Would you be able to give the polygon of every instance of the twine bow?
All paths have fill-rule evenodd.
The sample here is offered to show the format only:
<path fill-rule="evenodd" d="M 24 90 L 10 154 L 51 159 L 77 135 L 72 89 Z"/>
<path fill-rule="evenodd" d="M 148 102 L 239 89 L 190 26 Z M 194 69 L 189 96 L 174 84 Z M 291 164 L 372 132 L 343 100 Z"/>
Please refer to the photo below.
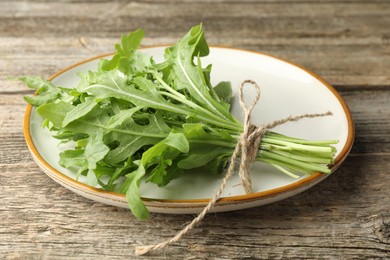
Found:
<path fill-rule="evenodd" d="M 333 114 L 329 111 L 325 113 L 313 114 L 305 114 L 297 116 L 290 116 L 286 118 L 269 123 L 260 127 L 251 124 L 251 113 L 260 98 L 260 88 L 257 83 L 251 80 L 246 80 L 241 83 L 239 90 L 239 96 L 240 104 L 245 114 L 243 131 L 230 159 L 230 163 L 225 176 L 216 192 L 207 205 L 198 216 L 191 221 L 187 226 L 170 239 L 155 245 L 141 246 L 136 247 L 135 251 L 136 255 L 144 255 L 151 251 L 163 248 L 177 241 L 199 223 L 217 202 L 226 186 L 229 179 L 235 172 L 237 161 L 237 157 L 240 155 L 239 171 L 238 171 L 241 183 L 246 193 L 252 193 L 252 184 L 249 172 L 250 167 L 253 163 L 255 161 L 262 136 L 269 130 L 275 127 L 283 124 L 287 122 L 297 121 L 304 118 L 312 118 L 332 115 Z M 251 84 L 256 89 L 256 95 L 251 105 L 247 106 L 243 96 L 243 89 L 246 84 Z"/>

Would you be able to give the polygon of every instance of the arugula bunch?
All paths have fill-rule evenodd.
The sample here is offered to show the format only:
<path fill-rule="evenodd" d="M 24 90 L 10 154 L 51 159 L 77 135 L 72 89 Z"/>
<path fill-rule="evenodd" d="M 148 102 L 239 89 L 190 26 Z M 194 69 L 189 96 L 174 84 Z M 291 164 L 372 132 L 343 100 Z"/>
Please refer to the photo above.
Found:
<path fill-rule="evenodd" d="M 20 79 L 29 87 L 36 90 L 36 95 L 24 97 L 26 101 L 35 107 L 40 116 L 45 119 L 44 126 L 50 129 L 55 137 L 65 143 L 73 143 L 75 148 L 61 152 L 59 164 L 65 167 L 75 170 L 78 176 L 83 175 L 87 176 L 88 184 L 107 190 L 125 193 L 132 213 L 139 219 L 146 219 L 149 213 L 141 199 L 140 190 L 141 179 L 163 186 L 181 175 L 186 169 L 203 168 L 211 174 L 221 173 L 228 163 L 239 136 L 243 129 L 242 124 L 230 114 L 230 103 L 232 96 L 231 85 L 227 82 L 222 82 L 214 87 L 210 82 L 211 65 L 202 68 L 201 57 L 209 55 L 209 49 L 201 25 L 194 27 L 180 40 L 173 46 L 166 48 L 163 62 L 157 64 L 152 57 L 137 50 L 144 34 L 141 29 L 122 36 L 121 43 L 116 45 L 116 53 L 111 60 L 101 59 L 97 70 L 80 74 L 80 83 L 74 88 L 64 88 L 38 77 L 24 77 Z M 332 164 L 335 148 L 329 145 L 336 141 L 310 141 L 288 137 L 272 132 L 267 132 L 263 138 L 259 148 L 257 160 L 269 163 L 290 176 L 296 177 L 295 172 L 311 173 L 316 172 L 330 173 L 328 165 Z"/>

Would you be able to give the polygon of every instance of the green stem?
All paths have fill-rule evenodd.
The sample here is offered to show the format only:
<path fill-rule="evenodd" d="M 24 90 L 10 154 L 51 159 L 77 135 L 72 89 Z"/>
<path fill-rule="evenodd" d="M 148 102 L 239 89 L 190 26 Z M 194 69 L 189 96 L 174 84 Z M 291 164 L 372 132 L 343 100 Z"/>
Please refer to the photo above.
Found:
<path fill-rule="evenodd" d="M 215 114 L 193 102 L 189 100 L 182 94 L 175 90 L 166 83 L 157 73 L 153 73 L 154 76 L 164 89 L 169 92 L 160 92 L 160 94 L 167 96 L 190 107 L 199 113 L 205 114 L 201 116 L 204 121 L 214 125 L 217 125 L 229 129 L 238 131 L 242 131 L 242 125 L 237 120 L 233 121 L 227 120 Z M 214 122 L 218 120 L 218 123 Z"/>
<path fill-rule="evenodd" d="M 188 138 L 189 143 L 199 143 L 211 145 L 217 145 L 230 148 L 234 148 L 236 145 L 235 143 L 231 143 L 224 141 L 216 139 L 210 139 L 198 138 L 200 139 L 192 138 Z M 233 153 L 233 150 L 232 151 Z"/>
<path fill-rule="evenodd" d="M 333 163 L 333 160 L 328 158 L 319 157 L 312 154 L 303 153 L 295 152 L 291 152 L 281 151 L 274 149 L 270 151 L 274 152 L 272 153 L 278 154 L 282 156 L 296 160 L 310 163 L 314 163 L 329 164 Z"/>
<path fill-rule="evenodd" d="M 198 110 L 200 110 L 195 113 L 191 114 L 195 117 L 200 118 L 204 121 L 210 124 L 237 131 L 242 131 L 242 126 L 235 123 L 231 121 L 225 120 L 212 113 L 209 111 L 186 99 L 183 100 L 172 94 L 167 92 L 160 92 L 160 94 L 167 96 L 176 100 L 192 108 L 194 111 Z"/>
<path fill-rule="evenodd" d="M 259 152 L 260 156 L 260 157 L 273 159 L 276 160 L 282 161 L 301 168 L 304 169 L 326 173 L 331 173 L 331 171 L 328 167 L 318 164 L 308 163 L 295 160 L 272 152 L 260 150 Z"/>
<path fill-rule="evenodd" d="M 327 146 L 329 147 L 319 146 L 313 146 L 302 144 L 296 143 L 290 142 L 292 141 L 287 141 L 275 139 L 267 136 L 262 138 L 262 142 L 264 143 L 275 144 L 290 147 L 296 150 L 306 151 L 327 153 L 331 153 L 335 150 L 331 148 L 333 147 Z"/>
<path fill-rule="evenodd" d="M 276 140 L 288 141 L 301 144 L 307 144 L 315 146 L 316 145 L 324 145 L 337 144 L 338 142 L 338 140 L 308 140 L 291 137 L 287 136 L 277 133 L 270 131 L 266 133 L 267 137 L 271 137 Z"/>
<path fill-rule="evenodd" d="M 275 168 L 287 175 L 293 178 L 299 178 L 299 176 L 284 168 L 276 164 L 270 163 L 270 165 L 271 165 Z"/>
<path fill-rule="evenodd" d="M 260 161 L 270 164 L 274 164 L 279 166 L 287 168 L 293 171 L 300 172 L 307 174 L 311 174 L 314 172 L 311 170 L 303 169 L 303 168 L 292 165 L 283 161 L 275 160 L 276 159 L 258 157 L 257 160 Z"/>

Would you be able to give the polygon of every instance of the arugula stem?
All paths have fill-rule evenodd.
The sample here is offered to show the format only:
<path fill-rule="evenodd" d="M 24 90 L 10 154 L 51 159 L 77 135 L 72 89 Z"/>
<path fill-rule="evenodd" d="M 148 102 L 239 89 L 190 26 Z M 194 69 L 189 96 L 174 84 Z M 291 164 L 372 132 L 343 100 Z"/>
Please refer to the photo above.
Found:
<path fill-rule="evenodd" d="M 180 58 L 181 53 L 179 52 L 176 59 L 180 69 L 182 70 L 183 74 L 189 83 L 189 87 L 195 91 L 203 100 L 204 102 L 207 106 L 209 108 L 212 110 L 221 117 L 227 119 L 227 117 L 216 108 L 210 102 L 196 86 L 195 84 L 189 76 L 182 63 L 181 62 L 181 56 Z"/>
<path fill-rule="evenodd" d="M 121 133 L 132 135 L 148 137 L 163 138 L 164 138 L 168 135 L 166 134 L 154 134 L 142 132 L 137 132 L 129 130 L 125 130 L 114 128 L 110 128 L 102 126 L 102 128 L 109 130 L 109 131 Z"/>
<path fill-rule="evenodd" d="M 160 94 L 167 96 L 188 106 L 205 114 L 205 116 L 209 116 L 210 117 L 214 120 L 211 120 L 206 117 L 204 117 L 205 121 L 211 124 L 217 125 L 215 124 L 215 120 L 220 121 L 223 125 L 219 124 L 219 125 L 229 129 L 235 130 L 239 131 L 242 130 L 242 126 L 239 122 L 235 120 L 235 121 L 226 120 L 225 117 L 221 117 L 200 106 L 197 104 L 189 100 L 182 94 L 175 90 L 171 87 L 160 77 L 156 74 L 153 74 L 155 77 L 165 90 L 169 91 L 169 93 L 165 92 L 160 92 Z M 237 126 L 238 127 L 227 127 L 227 122 L 229 124 L 228 125 L 233 124 Z"/>
<path fill-rule="evenodd" d="M 153 133 L 153 134 L 146 132 L 133 131 L 129 128 L 125 130 L 124 129 L 112 128 L 106 126 L 102 124 L 95 124 L 89 121 L 80 120 L 81 124 L 82 123 L 106 130 L 108 132 L 116 132 L 131 135 L 142 136 L 147 137 L 164 138 L 168 135 L 166 134 L 161 134 Z"/>
<path fill-rule="evenodd" d="M 318 152 L 328 153 L 332 153 L 333 151 L 332 147 L 316 146 L 305 145 L 297 143 L 294 143 L 290 141 L 285 141 L 272 138 L 268 137 L 261 138 L 263 143 L 267 143 L 281 145 L 288 146 L 297 150 L 307 151 Z"/>
<path fill-rule="evenodd" d="M 269 164 L 273 164 L 278 165 L 285 168 L 289 169 L 296 172 L 301 172 L 307 174 L 311 174 L 314 172 L 311 170 L 309 170 L 305 168 L 299 167 L 298 167 L 295 165 L 290 164 L 284 161 L 275 160 L 275 159 L 261 157 L 257 157 L 257 161 L 261 161 Z"/>
<path fill-rule="evenodd" d="M 163 88 L 171 93 L 176 96 L 177 96 L 182 99 L 186 99 L 186 97 L 184 95 L 179 92 L 175 90 L 170 86 L 159 76 L 157 72 L 152 72 L 153 75 L 162 86 Z"/>
<path fill-rule="evenodd" d="M 271 165 L 275 168 L 289 176 L 293 178 L 299 178 L 299 176 L 293 173 L 285 168 L 282 167 L 276 164 L 270 163 L 270 165 Z"/>
<path fill-rule="evenodd" d="M 270 151 L 274 152 L 272 153 L 278 154 L 285 157 L 301 161 L 307 162 L 314 163 L 331 164 L 333 161 L 332 159 L 324 158 L 319 157 L 304 153 L 292 152 L 279 151 L 276 149 L 274 149 Z"/>
<path fill-rule="evenodd" d="M 314 171 L 319 171 L 325 173 L 331 173 L 331 170 L 327 167 L 322 165 L 311 163 L 304 162 L 295 160 L 278 154 L 268 151 L 261 150 L 259 151 L 260 157 L 273 159 L 286 162 L 287 163 L 306 169 Z"/>
<path fill-rule="evenodd" d="M 268 137 L 271 137 L 276 140 L 291 141 L 295 143 L 303 144 L 318 145 L 324 145 L 337 144 L 338 142 L 338 140 L 308 140 L 290 137 L 277 133 L 270 131 L 266 133 Z"/>
<path fill-rule="evenodd" d="M 235 143 L 231 143 L 224 141 L 216 139 L 212 139 L 198 138 L 200 139 L 192 138 L 188 138 L 189 143 L 200 143 L 210 145 L 217 145 L 230 148 L 234 148 L 236 145 Z"/>
<path fill-rule="evenodd" d="M 186 110 L 181 111 L 181 115 L 182 114 L 189 116 L 192 116 L 202 120 L 203 121 L 209 123 L 209 124 L 219 126 L 228 129 L 236 131 L 240 131 L 242 130 L 242 126 L 234 123 L 230 121 L 224 120 L 221 118 L 200 107 L 197 108 L 193 107 L 195 109 L 203 110 L 201 112 L 193 113 L 190 112 Z M 161 92 L 162 95 L 165 95 L 175 99 L 175 100 L 179 101 L 184 103 L 183 100 L 176 99 L 177 98 L 173 95 L 169 93 L 165 92 Z M 187 111 L 184 114 L 183 111 Z M 192 104 L 197 106 L 195 103 Z M 191 102 L 187 100 L 186 102 Z"/>

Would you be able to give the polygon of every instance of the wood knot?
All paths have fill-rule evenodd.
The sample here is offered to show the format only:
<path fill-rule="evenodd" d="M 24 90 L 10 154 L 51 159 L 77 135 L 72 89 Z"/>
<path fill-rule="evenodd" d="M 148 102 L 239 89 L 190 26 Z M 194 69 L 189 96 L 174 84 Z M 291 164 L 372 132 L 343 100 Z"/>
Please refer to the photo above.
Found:
<path fill-rule="evenodd" d="M 389 244 L 390 242 L 390 218 L 388 217 L 374 215 L 376 216 L 376 218 L 374 222 L 373 229 L 374 233 L 378 239 L 381 243 Z"/>
<path fill-rule="evenodd" d="M 390 243 L 390 220 L 386 221 L 382 221 L 382 222 L 376 230 L 376 232 L 375 232 L 379 240 L 383 243 Z"/>

